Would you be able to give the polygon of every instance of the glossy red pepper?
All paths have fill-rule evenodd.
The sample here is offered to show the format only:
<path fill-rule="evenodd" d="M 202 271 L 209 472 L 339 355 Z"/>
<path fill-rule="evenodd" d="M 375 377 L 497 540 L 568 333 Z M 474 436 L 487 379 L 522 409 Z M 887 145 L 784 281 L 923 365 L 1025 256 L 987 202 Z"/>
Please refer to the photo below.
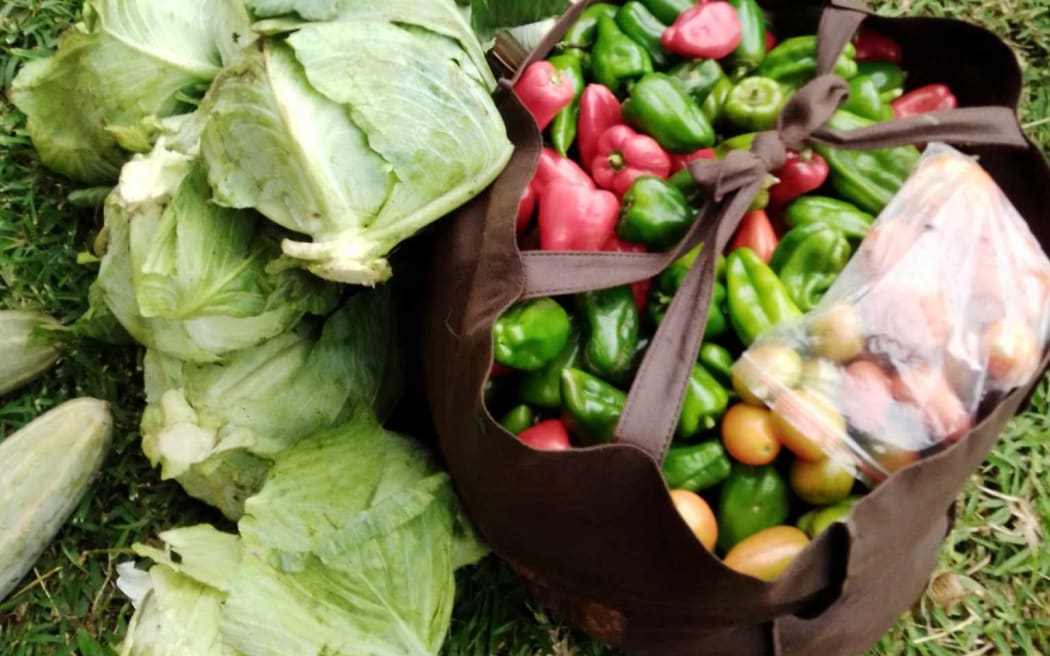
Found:
<path fill-rule="evenodd" d="M 955 109 L 958 105 L 957 99 L 946 85 L 940 84 L 931 84 L 914 90 L 904 95 L 892 102 L 892 106 L 895 118 L 899 119 L 910 116 L 932 112 Z"/>
<path fill-rule="evenodd" d="M 590 84 L 585 87 L 579 102 L 578 143 L 580 158 L 584 167 L 590 170 L 597 152 L 599 139 L 609 128 L 623 123 L 620 101 L 609 88 L 599 84 Z"/>
<path fill-rule="evenodd" d="M 530 183 L 538 197 L 541 196 L 546 186 L 555 181 L 559 181 L 586 187 L 595 187 L 594 181 L 576 162 L 569 158 L 562 156 L 549 147 L 544 147 L 541 152 L 533 179 Z"/>
<path fill-rule="evenodd" d="M 729 253 L 741 247 L 750 248 L 764 263 L 769 264 L 778 243 L 778 239 L 768 216 L 764 210 L 754 210 L 746 213 L 738 228 L 734 239 L 729 248 Z"/>
<path fill-rule="evenodd" d="M 769 189 L 770 203 L 775 206 L 783 206 L 799 196 L 815 190 L 824 184 L 829 174 L 829 166 L 820 154 L 811 152 L 803 156 L 795 151 L 789 150 L 783 167 L 776 175 L 780 182 Z"/>
<path fill-rule="evenodd" d="M 686 154 L 670 153 L 671 163 L 671 174 L 675 173 L 687 167 L 688 163 L 694 160 L 699 159 L 713 160 L 717 159 L 714 149 L 709 147 L 700 149 L 692 153 Z"/>
<path fill-rule="evenodd" d="M 777 38 L 768 28 L 765 32 L 765 46 L 766 52 L 768 52 L 775 48 L 778 42 Z"/>
<path fill-rule="evenodd" d="M 602 250 L 612 252 L 635 253 L 644 253 L 648 251 L 644 244 L 632 243 L 621 240 L 619 237 L 614 235 L 606 244 Z M 636 282 L 631 285 L 635 303 L 638 309 L 639 313 L 643 313 L 647 303 L 652 281 L 651 279 L 648 279 Z"/>
<path fill-rule="evenodd" d="M 854 44 L 856 49 L 855 61 L 859 62 L 870 61 L 881 61 L 890 62 L 897 65 L 901 64 L 903 57 L 902 48 L 897 42 L 886 36 L 867 28 L 860 28 Z"/>
<path fill-rule="evenodd" d="M 560 419 L 550 419 L 536 424 L 518 434 L 518 439 L 523 443 L 535 449 L 549 451 L 570 449 L 571 445 L 568 430 Z"/>
<path fill-rule="evenodd" d="M 520 233 L 527 229 L 530 222 L 536 206 L 537 194 L 531 183 L 524 188 L 519 204 L 515 227 L 517 233 Z"/>
<path fill-rule="evenodd" d="M 591 168 L 594 180 L 599 186 L 611 190 L 621 197 L 628 190 L 635 179 L 643 175 L 652 175 L 666 179 L 670 174 L 671 162 L 670 157 L 654 138 L 636 132 L 627 125 L 618 125 L 607 130 L 599 139 L 597 151 L 594 157 Z"/>
<path fill-rule="evenodd" d="M 550 62 L 544 60 L 534 62 L 528 66 L 514 86 L 514 91 L 535 120 L 540 130 L 544 130 L 558 112 L 570 104 L 575 97 L 575 89 L 569 76 L 561 74 Z"/>
<path fill-rule="evenodd" d="M 540 248 L 544 250 L 565 251 L 601 251 L 614 234 L 621 203 L 611 192 L 559 181 L 549 183 L 539 197 L 539 226 Z"/>
<path fill-rule="evenodd" d="M 688 57 L 718 59 L 724 58 L 733 52 L 742 41 L 742 26 L 735 8 L 727 2 L 719 1 L 705 2 L 682 12 L 670 27 L 663 32 L 661 42 L 665 49 L 671 52 Z"/>

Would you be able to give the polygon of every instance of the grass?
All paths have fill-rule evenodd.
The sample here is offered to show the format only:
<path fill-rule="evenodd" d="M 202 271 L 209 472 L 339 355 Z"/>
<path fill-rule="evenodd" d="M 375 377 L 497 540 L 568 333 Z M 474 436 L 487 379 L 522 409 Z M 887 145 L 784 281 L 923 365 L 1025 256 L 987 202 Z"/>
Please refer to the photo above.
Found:
<path fill-rule="evenodd" d="M 137 422 L 142 405 L 140 364 L 136 350 L 75 341 L 68 344 L 62 361 L 49 375 L 19 393 L 4 398 L 0 407 L 0 435 L 11 431 L 64 400 L 85 394 L 110 400 L 117 420 L 116 443 L 102 474 L 20 589 L 0 604 L 0 640 L 5 656 L 110 655 L 124 632 L 131 607 L 113 585 L 116 563 L 126 557 L 129 545 L 169 526 L 202 521 L 221 522 L 217 514 L 187 498 L 175 484 L 161 483 L 138 449 Z M 1050 608 L 1045 601 L 1050 582 L 1050 385 L 1043 383 L 1029 410 L 1010 425 L 998 447 L 960 497 L 957 524 L 943 546 L 939 568 L 921 602 L 902 618 L 871 655 L 1050 654 Z M 102 221 L 96 211 L 73 208 L 64 200 L 71 188 L 42 168 L 31 146 L 21 115 L 0 99 L 0 307 L 43 310 L 69 323 L 86 308 L 86 289 L 96 272 L 76 262 L 77 253 L 87 249 Z M 595 656 L 614 653 L 564 628 L 538 606 L 508 569 L 492 558 L 459 574 L 460 592 L 446 653 L 457 656 L 572 654 Z M 878 3 L 881 12 L 965 16 L 1011 39 L 1025 66 L 1026 98 L 1021 117 L 1033 138 L 1050 152 L 1050 16 L 1044 0 L 900 0 Z M 74 19 L 80 0 L 9 0 L 0 7 L 0 85 L 6 88 L 19 66 L 52 50 L 57 34 Z"/>

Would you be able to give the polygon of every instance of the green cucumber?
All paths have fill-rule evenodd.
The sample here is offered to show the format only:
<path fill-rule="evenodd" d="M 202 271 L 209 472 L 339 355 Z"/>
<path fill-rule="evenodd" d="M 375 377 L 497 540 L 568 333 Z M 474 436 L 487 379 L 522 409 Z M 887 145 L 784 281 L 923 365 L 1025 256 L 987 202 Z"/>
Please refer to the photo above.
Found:
<path fill-rule="evenodd" d="M 51 367 L 59 357 L 59 352 L 51 345 L 41 340 L 32 339 L 33 330 L 43 326 L 59 326 L 58 322 L 49 316 L 40 313 L 19 311 L 0 311 L 0 396 L 16 389 L 29 382 Z"/>
<path fill-rule="evenodd" d="M 0 443 L 0 532 L 0 602 L 4 599 L 30 570 L 70 516 L 101 466 L 112 438 L 112 418 L 106 402 L 90 398 L 80 398 L 63 404 L 42 415 Z"/>

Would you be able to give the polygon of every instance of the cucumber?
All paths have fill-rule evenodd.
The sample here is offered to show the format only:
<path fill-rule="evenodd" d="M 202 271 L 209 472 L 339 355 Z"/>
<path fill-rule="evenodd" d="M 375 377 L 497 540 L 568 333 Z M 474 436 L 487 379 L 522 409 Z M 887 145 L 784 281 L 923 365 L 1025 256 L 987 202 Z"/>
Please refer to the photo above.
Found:
<path fill-rule="evenodd" d="M 38 326 L 59 326 L 58 321 L 41 313 L 18 311 L 0 311 L 0 396 L 29 382 L 52 366 L 59 357 L 59 352 L 53 346 L 42 341 L 31 339 L 32 333 Z"/>
<path fill-rule="evenodd" d="M 29 571 L 72 513 L 102 464 L 112 438 L 112 419 L 106 402 L 90 398 L 81 398 L 63 403 L 0 442 L 0 577 L 0 602 L 6 597 Z"/>

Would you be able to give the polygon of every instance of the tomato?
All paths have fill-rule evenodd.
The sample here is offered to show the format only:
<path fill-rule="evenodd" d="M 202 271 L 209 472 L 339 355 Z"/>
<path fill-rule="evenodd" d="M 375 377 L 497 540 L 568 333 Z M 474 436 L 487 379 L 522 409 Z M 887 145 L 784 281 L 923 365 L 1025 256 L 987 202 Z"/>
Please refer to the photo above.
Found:
<path fill-rule="evenodd" d="M 855 478 L 854 471 L 840 464 L 832 458 L 827 458 L 817 462 L 798 459 L 792 461 L 790 471 L 790 484 L 792 489 L 799 498 L 812 505 L 823 506 L 834 504 L 846 498 L 852 489 Z"/>
<path fill-rule="evenodd" d="M 785 571 L 809 542 L 808 536 L 796 527 L 780 525 L 772 527 L 756 533 L 740 542 L 731 549 L 723 561 L 726 566 L 739 572 L 767 581 L 775 580 Z"/>
<path fill-rule="evenodd" d="M 927 428 L 936 442 L 942 439 L 956 440 L 971 428 L 972 422 L 968 411 L 948 382 L 941 370 L 931 367 L 912 367 L 897 373 L 892 380 L 892 390 L 895 398 L 915 404 L 922 412 Z"/>
<path fill-rule="evenodd" d="M 771 463 L 780 452 L 781 444 L 777 437 L 771 413 L 764 408 L 738 403 L 731 407 L 724 416 L 722 422 L 722 441 L 728 453 L 735 459 L 744 464 L 757 466 Z"/>
<path fill-rule="evenodd" d="M 794 387 L 801 377 L 802 359 L 795 350 L 787 346 L 775 344 L 763 344 L 749 349 L 734 365 L 732 371 L 732 385 L 737 394 L 747 403 L 764 407 L 765 403 L 770 400 L 781 390 Z"/>
<path fill-rule="evenodd" d="M 999 384 L 1004 387 L 1011 387 L 1022 383 L 1032 376 L 1039 361 L 1039 349 L 1034 335 L 1027 325 L 1017 321 L 1004 319 L 993 324 L 986 330 L 983 339 L 983 346 L 987 354 L 987 367 L 989 375 Z"/>
<path fill-rule="evenodd" d="M 885 442 L 872 442 L 867 445 L 866 451 L 885 472 L 892 473 L 919 460 L 919 452 L 897 445 Z"/>
<path fill-rule="evenodd" d="M 851 424 L 861 431 L 870 433 L 878 430 L 885 422 L 888 409 L 893 400 L 891 390 L 891 382 L 889 376 L 876 364 L 862 359 L 850 364 L 846 369 L 841 390 L 841 397 L 844 413 Z"/>
<path fill-rule="evenodd" d="M 835 396 L 839 391 L 843 376 L 843 371 L 840 366 L 824 358 L 808 359 L 803 362 L 799 384 L 800 388 L 818 393 L 829 398 Z"/>
<path fill-rule="evenodd" d="M 714 514 L 710 507 L 704 499 L 692 491 L 681 489 L 676 489 L 669 491 L 676 509 L 686 524 L 707 550 L 711 551 L 717 542 L 718 532 L 718 525 Z"/>
<path fill-rule="evenodd" d="M 813 319 L 809 328 L 813 350 L 817 355 L 836 362 L 847 362 L 860 354 L 864 347 L 865 338 L 860 314 L 854 305 L 843 303 L 819 312 Z"/>
<path fill-rule="evenodd" d="M 773 406 L 773 421 L 779 441 L 800 459 L 815 461 L 825 459 L 825 449 L 837 449 L 846 432 L 846 422 L 842 416 L 827 399 L 811 391 L 788 390 L 777 396 Z"/>
<path fill-rule="evenodd" d="M 913 229 L 906 221 L 899 220 L 879 223 L 873 227 L 863 241 L 858 253 L 871 270 L 873 278 L 880 278 L 893 268 L 908 252 L 914 245 L 916 236 Z"/>
<path fill-rule="evenodd" d="M 770 261 L 778 243 L 778 239 L 768 216 L 765 210 L 752 210 L 743 216 L 729 250 L 730 252 L 741 247 L 747 247 L 753 251 L 768 265 Z"/>
<path fill-rule="evenodd" d="M 944 350 L 945 343 L 951 331 L 951 325 L 947 317 L 944 297 L 937 289 L 924 291 L 914 288 L 917 283 L 908 283 L 908 277 L 902 277 L 899 281 L 883 284 L 865 299 L 864 308 L 868 332 L 879 351 L 900 360 L 905 360 Z"/>

